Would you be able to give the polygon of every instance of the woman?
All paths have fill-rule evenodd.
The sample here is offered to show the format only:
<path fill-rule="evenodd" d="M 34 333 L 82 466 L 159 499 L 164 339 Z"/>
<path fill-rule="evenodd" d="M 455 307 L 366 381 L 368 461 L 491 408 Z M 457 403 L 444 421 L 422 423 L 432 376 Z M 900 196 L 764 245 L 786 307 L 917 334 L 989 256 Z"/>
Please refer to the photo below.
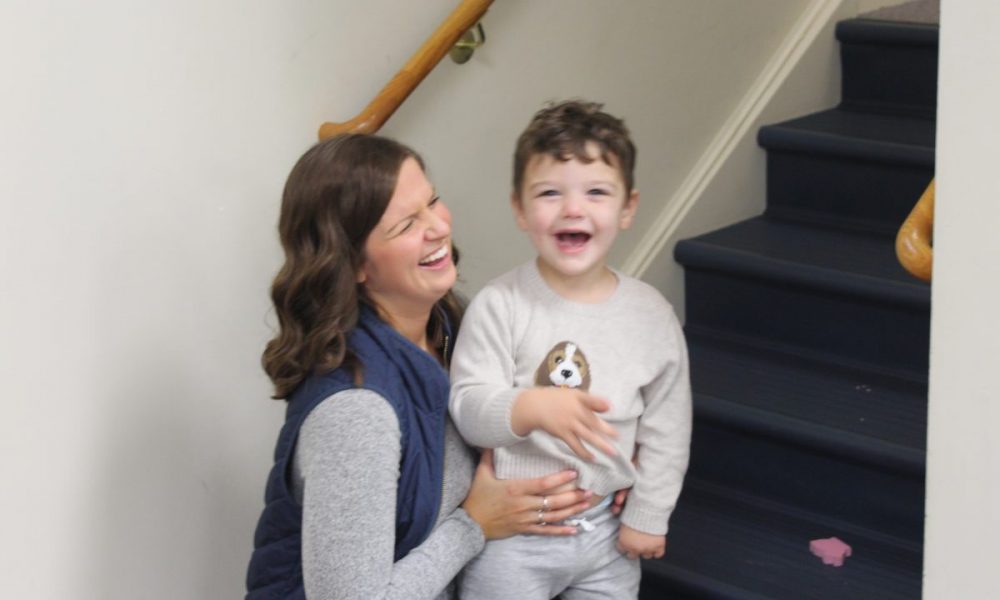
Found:
<path fill-rule="evenodd" d="M 462 442 L 447 416 L 448 382 L 445 368 L 460 310 L 451 289 L 457 279 L 449 213 L 425 175 L 420 156 L 400 143 L 376 136 L 346 135 L 317 144 L 297 162 L 286 184 L 278 227 L 286 259 L 271 288 L 280 330 L 264 351 L 263 362 L 279 399 L 288 399 L 286 421 L 279 437 L 247 579 L 248 598 L 451 598 L 451 579 L 483 548 L 484 541 L 521 533 L 569 535 L 573 528 L 551 525 L 587 508 L 586 493 L 565 485 L 575 476 L 571 471 L 526 481 L 497 481 L 487 453 L 475 469 L 473 453 Z"/>

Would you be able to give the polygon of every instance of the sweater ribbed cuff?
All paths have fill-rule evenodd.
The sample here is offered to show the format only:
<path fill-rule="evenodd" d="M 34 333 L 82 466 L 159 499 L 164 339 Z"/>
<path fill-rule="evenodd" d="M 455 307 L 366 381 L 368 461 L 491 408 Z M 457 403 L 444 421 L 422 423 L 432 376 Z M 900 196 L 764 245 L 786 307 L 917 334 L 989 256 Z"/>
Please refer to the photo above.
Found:
<path fill-rule="evenodd" d="M 458 548 L 470 548 L 471 552 L 471 557 L 479 554 L 485 546 L 485 538 L 484 533 L 481 527 L 463 508 L 459 507 L 452 513 L 451 518 L 463 526 L 463 533 L 461 542 L 455 545 Z"/>
<path fill-rule="evenodd" d="M 629 527 L 638 531 L 652 535 L 666 535 L 668 528 L 669 510 L 653 509 L 647 506 L 645 507 L 629 498 L 626 503 L 621 516 L 621 522 Z"/>
<path fill-rule="evenodd" d="M 522 390 L 515 388 L 498 393 L 491 401 L 484 411 L 484 417 L 479 425 L 485 428 L 484 433 L 486 438 L 497 441 L 489 446 L 495 448 L 506 446 L 522 441 L 527 438 L 518 435 L 512 430 L 511 420 L 513 405 L 518 395 Z"/>

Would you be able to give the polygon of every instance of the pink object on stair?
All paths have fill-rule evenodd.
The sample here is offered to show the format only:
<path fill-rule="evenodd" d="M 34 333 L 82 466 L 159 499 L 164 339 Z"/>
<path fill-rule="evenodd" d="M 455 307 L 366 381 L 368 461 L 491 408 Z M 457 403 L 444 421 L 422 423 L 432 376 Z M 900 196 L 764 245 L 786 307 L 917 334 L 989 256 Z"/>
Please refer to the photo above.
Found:
<path fill-rule="evenodd" d="M 852 552 L 851 546 L 835 537 L 824 539 L 811 540 L 809 546 L 811 553 L 821 558 L 824 564 L 839 567 L 844 564 L 844 559 L 851 556 Z"/>

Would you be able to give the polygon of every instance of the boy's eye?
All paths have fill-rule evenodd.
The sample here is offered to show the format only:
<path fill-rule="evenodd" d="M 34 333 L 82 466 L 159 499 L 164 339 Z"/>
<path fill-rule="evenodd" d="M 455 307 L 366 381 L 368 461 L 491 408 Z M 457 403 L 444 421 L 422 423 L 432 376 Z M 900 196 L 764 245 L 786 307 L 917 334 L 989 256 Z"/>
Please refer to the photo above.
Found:
<path fill-rule="evenodd" d="M 556 190 L 552 189 L 543 190 L 538 193 L 538 197 L 551 197 L 556 196 L 560 193 Z"/>
<path fill-rule="evenodd" d="M 588 194 L 591 195 L 609 195 L 610 193 L 608 190 L 600 188 L 594 188 L 590 190 L 589 189 Z"/>
<path fill-rule="evenodd" d="M 429 202 L 428 206 L 432 207 L 436 205 L 439 201 L 440 200 L 440 196 L 436 196 L 432 198 L 433 199 Z"/>

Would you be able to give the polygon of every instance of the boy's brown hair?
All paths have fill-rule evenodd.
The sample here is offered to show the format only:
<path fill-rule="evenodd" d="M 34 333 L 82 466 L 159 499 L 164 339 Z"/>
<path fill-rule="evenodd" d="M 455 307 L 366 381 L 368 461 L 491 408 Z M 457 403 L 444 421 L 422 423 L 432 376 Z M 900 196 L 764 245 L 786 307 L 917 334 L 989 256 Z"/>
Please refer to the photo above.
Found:
<path fill-rule="evenodd" d="M 578 100 L 569 100 L 554 104 L 550 104 L 536 113 L 527 127 L 518 138 L 514 156 L 513 187 L 514 196 L 519 199 L 525 171 L 533 156 L 546 154 L 559 161 L 575 159 L 588 164 L 595 159 L 587 153 L 587 145 L 590 141 L 597 145 L 600 158 L 606 163 L 620 170 L 625 186 L 626 198 L 631 193 L 634 183 L 634 169 L 636 157 L 636 149 L 622 120 L 602 111 L 603 104 Z"/>

